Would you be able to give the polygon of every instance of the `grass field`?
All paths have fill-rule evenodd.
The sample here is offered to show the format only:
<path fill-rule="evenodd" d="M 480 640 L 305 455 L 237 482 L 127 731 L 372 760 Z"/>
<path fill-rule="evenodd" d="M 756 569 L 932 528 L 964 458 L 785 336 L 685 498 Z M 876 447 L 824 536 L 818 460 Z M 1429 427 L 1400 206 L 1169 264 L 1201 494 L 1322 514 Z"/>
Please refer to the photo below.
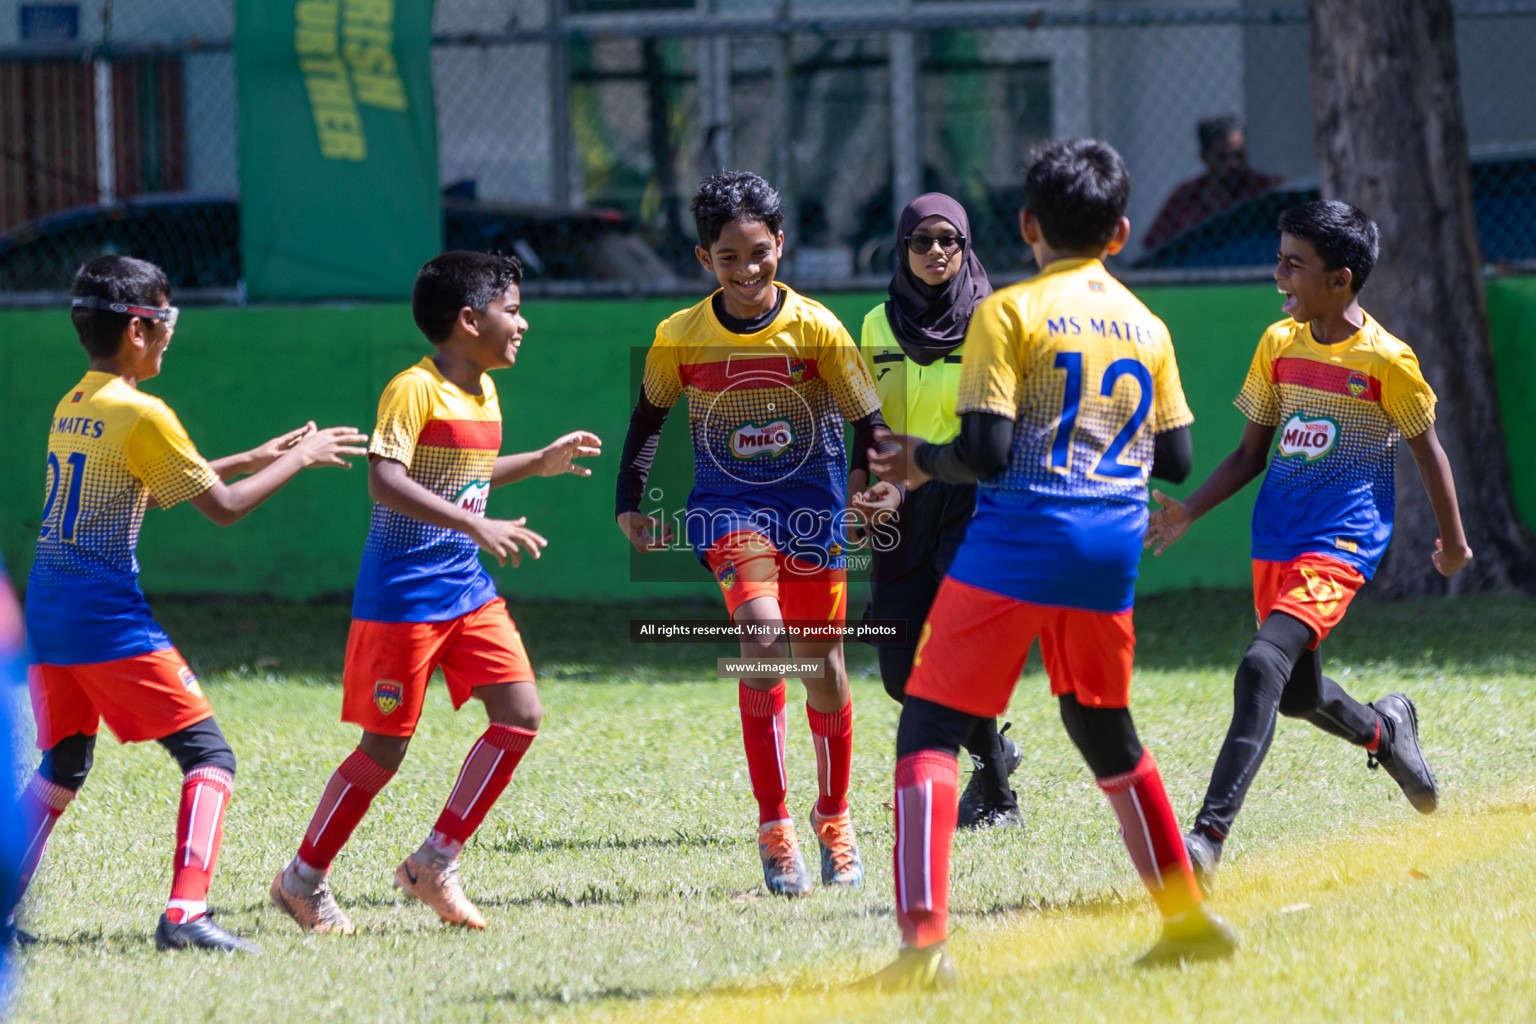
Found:
<path fill-rule="evenodd" d="M 941 998 L 855 997 L 839 987 L 888 961 L 897 943 L 891 911 L 889 794 L 896 706 L 883 696 L 868 648 L 849 648 L 858 718 L 852 802 L 869 875 L 865 890 L 784 902 L 763 891 L 732 682 L 714 679 L 714 659 L 731 648 L 629 644 L 626 609 L 513 606 L 541 678 L 547 718 L 539 740 L 464 857 L 466 887 L 491 920 L 486 933 L 451 932 L 389 888 L 394 865 L 424 837 L 483 718 L 474 706 L 455 716 L 436 686 L 409 759 L 335 865 L 332 884 L 362 933 L 351 939 L 304 936 L 266 902 L 267 883 L 292 853 L 325 780 L 357 738 L 337 720 L 345 605 L 159 604 L 156 612 L 199 672 L 241 763 L 213 900 L 225 925 L 266 947 L 260 959 L 157 954 L 149 938 L 165 898 L 179 777 L 159 747 L 99 744 L 96 770 L 55 834 L 23 918 L 41 941 L 25 953 L 16 1020 L 701 1021 L 894 1020 L 1186 1021 L 1519 1021 L 1536 1014 L 1536 601 L 1469 597 L 1455 601 L 1358 606 L 1325 649 L 1328 671 L 1363 700 L 1403 689 L 1419 703 L 1425 747 L 1442 785 L 1442 812 L 1420 819 L 1383 772 L 1367 772 L 1363 753 L 1286 719 L 1229 847 L 1214 904 L 1241 929 L 1245 948 L 1229 962 L 1144 973 L 1129 963 L 1155 936 L 1154 913 L 1117 838 L 1113 816 L 1063 734 L 1037 664 L 1027 670 L 1008 715 L 1027 756 L 1016 778 L 1027 827 L 958 837 L 954 855 L 953 942 L 965 987 Z M 1143 600 L 1133 709 L 1182 819 L 1193 815 L 1226 724 L 1232 672 L 1251 628 L 1243 594 L 1200 593 Z M 802 820 L 814 794 L 814 767 L 803 716 L 794 712 L 790 731 L 791 803 Z M 714 610 L 646 608 L 635 614 L 715 615 Z"/>

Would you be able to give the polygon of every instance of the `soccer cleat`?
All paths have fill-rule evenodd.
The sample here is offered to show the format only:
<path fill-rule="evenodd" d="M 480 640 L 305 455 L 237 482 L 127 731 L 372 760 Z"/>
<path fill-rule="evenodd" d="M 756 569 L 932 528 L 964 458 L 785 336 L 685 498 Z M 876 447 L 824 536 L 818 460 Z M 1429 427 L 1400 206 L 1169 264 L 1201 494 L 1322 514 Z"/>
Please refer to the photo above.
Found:
<path fill-rule="evenodd" d="M 811 821 L 821 852 L 821 880 L 824 885 L 857 888 L 861 886 L 864 876 L 864 870 L 851 823 L 851 813 L 847 811 L 824 819 L 813 806 L 811 813 Z"/>
<path fill-rule="evenodd" d="M 243 952 L 248 953 L 261 953 L 260 947 L 249 941 L 231 934 L 216 923 L 210 911 L 186 922 L 174 923 L 164 914 L 160 919 L 154 936 L 156 948 L 163 951 L 193 948 L 215 950 L 227 953 Z"/>
<path fill-rule="evenodd" d="M 419 900 L 435 911 L 444 923 L 475 929 L 484 929 L 486 920 L 478 909 L 467 897 L 458 878 L 459 862 L 457 858 L 438 861 L 421 859 L 413 852 L 399 866 L 394 876 L 394 887 Z"/>
<path fill-rule="evenodd" d="M 895 961 L 875 974 L 850 986 L 857 990 L 870 992 L 933 991 L 954 989 L 958 983 L 958 973 L 942 941 L 934 945 L 922 948 L 903 947 Z"/>
<path fill-rule="evenodd" d="M 1235 952 L 1239 944 L 1238 936 L 1232 926 L 1201 903 L 1182 914 L 1164 920 L 1162 935 L 1150 950 L 1135 961 L 1137 967 L 1146 967 L 1166 965 L 1188 960 L 1205 960 L 1225 957 Z"/>
<path fill-rule="evenodd" d="M 1438 804 L 1438 789 L 1436 779 L 1419 745 L 1416 706 L 1405 694 L 1391 694 L 1369 705 L 1387 722 L 1377 751 L 1368 755 L 1368 768 L 1382 767 L 1399 786 L 1414 808 L 1422 814 L 1434 814 Z"/>
<path fill-rule="evenodd" d="M 291 872 L 291 867 L 284 867 L 275 878 L 269 890 L 269 897 L 273 905 L 284 912 L 306 931 L 321 934 L 353 935 L 357 930 L 339 906 L 329 886 L 327 878 L 322 878 L 311 894 L 301 895 L 290 893 L 284 887 L 284 878 Z"/>
<path fill-rule="evenodd" d="M 958 800 L 957 829 L 972 829 L 1020 825 L 1024 822 L 1015 800 L 1007 806 L 990 803 L 987 798 L 983 773 L 978 769 L 972 773 L 966 788 Z M 1022 751 L 1006 734 L 1012 723 L 1005 723 L 1000 734 L 1006 776 L 1010 777 L 1022 763 Z M 1010 797 L 1017 796 L 1010 789 Z"/>
<path fill-rule="evenodd" d="M 811 891 L 814 883 L 799 849 L 797 836 L 792 822 L 785 820 L 761 827 L 757 836 L 765 883 L 770 893 L 791 897 L 805 895 Z"/>
<path fill-rule="evenodd" d="M 1209 896 L 1214 883 L 1214 879 L 1221 857 L 1222 848 L 1221 844 L 1214 842 L 1203 833 L 1197 830 L 1193 830 L 1183 836 L 1184 844 L 1191 863 L 1193 873 L 1203 895 Z"/>

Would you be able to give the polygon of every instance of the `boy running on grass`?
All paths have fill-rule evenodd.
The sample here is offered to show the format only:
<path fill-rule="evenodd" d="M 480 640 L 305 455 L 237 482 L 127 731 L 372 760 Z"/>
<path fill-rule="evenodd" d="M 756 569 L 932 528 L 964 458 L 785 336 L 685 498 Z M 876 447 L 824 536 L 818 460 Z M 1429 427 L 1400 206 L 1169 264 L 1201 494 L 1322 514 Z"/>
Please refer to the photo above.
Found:
<path fill-rule="evenodd" d="M 20 888 L 34 875 L 50 831 L 81 788 L 91 767 L 98 726 L 103 719 L 122 743 L 156 740 L 176 759 L 183 773 L 170 897 L 154 937 L 159 949 L 194 947 L 254 953 L 256 946 L 225 931 L 209 915 L 207 899 L 235 774 L 235 759 L 190 668 L 153 618 L 137 582 L 136 542 L 145 510 L 188 501 L 221 527 L 236 522 L 308 466 L 347 465 L 343 457 L 363 455 L 365 437 L 350 426 L 316 430 L 313 422 L 243 454 L 206 463 L 167 404 L 138 390 L 140 383 L 158 375 L 178 318 L 165 273 L 149 262 L 116 255 L 98 257 L 81 267 L 72 286 L 72 322 L 90 358 L 90 371 L 59 401 L 49 433 L 46 500 L 25 602 L 30 689 L 42 761 L 20 801 L 27 837 Z M 226 486 L 223 480 L 242 474 L 250 477 Z"/>
<path fill-rule="evenodd" d="M 978 482 L 977 512 L 925 621 L 898 728 L 894 799 L 896 910 L 904 944 L 899 958 L 867 983 L 873 987 L 939 987 L 954 983 L 954 969 L 945 951 L 950 848 L 957 815 L 957 752 L 979 721 L 1004 711 L 1036 637 L 1065 726 L 1118 817 L 1128 853 L 1163 915 L 1163 936 L 1141 963 L 1230 954 L 1237 942 L 1231 928 L 1203 905 L 1154 757 L 1140 743 L 1128 707 L 1134 643 L 1132 601 L 1146 519 L 1148 473 L 1180 481 L 1189 472 L 1188 412 L 1167 328 L 1105 270 L 1101 259 L 1120 250 L 1128 236 L 1129 175 L 1118 153 L 1100 141 L 1072 138 L 1038 149 L 1028 171 L 1021 231 L 1042 270 L 1036 277 L 997 292 L 976 308 L 966 338 L 957 410 L 962 420 L 959 437 L 941 446 L 904 436 L 898 455 L 871 454 L 870 465 L 884 480 Z"/>
<path fill-rule="evenodd" d="M 700 239 L 695 255 L 721 286 L 710 298 L 661 322 L 646 361 L 643 386 L 626 438 L 617 490 L 616 517 L 626 537 L 641 552 L 663 548 L 671 539 L 670 528 L 639 511 L 645 484 L 667 414 L 680 397 L 687 396 L 694 453 L 694 487 L 688 501 L 687 541 L 715 576 L 734 623 L 764 627 L 764 633 L 740 641 L 743 659 L 784 658 L 791 652 L 782 623 L 796 620 L 842 626 L 846 610 L 845 533 L 847 463 L 843 422 L 854 423 L 857 444 L 869 447 L 884 429 L 878 396 L 852 339 L 830 311 L 773 280 L 784 242 L 779 195 L 765 180 L 749 172 L 725 172 L 702 181 L 691 207 Z M 840 635 L 830 639 L 795 639 L 795 658 L 825 658 L 825 677 L 803 677 L 818 769 L 818 798 L 809 818 L 821 849 L 821 879 L 827 885 L 858 887 L 864 877 L 846 800 L 851 766 L 852 709 Z M 787 806 L 785 765 L 786 685 L 782 676 L 742 677 L 739 705 L 752 788 L 761 812 L 758 841 L 765 881 L 770 893 L 801 896 L 813 887 Z"/>
<path fill-rule="evenodd" d="M 1259 628 L 1236 673 L 1233 717 L 1199 814 L 1185 839 L 1202 884 L 1208 888 L 1229 832 L 1274 736 L 1277 712 L 1302 719 L 1367 750 L 1369 767 L 1383 766 L 1421 814 L 1436 810 L 1438 784 L 1419 747 L 1416 705 L 1397 693 L 1363 706 L 1322 673 L 1319 644 L 1342 619 L 1355 593 L 1373 574 L 1391 538 L 1394 504 L 1394 468 L 1399 437 L 1406 438 L 1441 531 L 1431 558 L 1438 572 L 1451 577 L 1473 558 L 1464 536 L 1451 471 L 1433 429 L 1435 398 L 1411 349 L 1363 312 L 1357 297 L 1379 254 L 1378 228 L 1364 213 L 1344 202 L 1326 199 L 1283 212 L 1276 279 L 1287 318 L 1270 326 L 1261 339 L 1236 404 L 1248 419 L 1239 445 L 1184 502 L 1153 492 L 1161 508 L 1150 517 L 1145 543 L 1159 555 L 1198 519 L 1268 469 L 1254 507 L 1252 531 L 1254 599 Z"/>
<path fill-rule="evenodd" d="M 478 555 L 477 548 L 517 567 L 523 554 L 537 558 L 547 541 L 518 520 L 488 519 L 485 515 L 489 490 L 536 475 L 591 474 L 573 458 L 600 454 L 600 439 L 589 432 L 575 431 L 536 451 L 499 456 L 502 416 L 489 371 L 512 366 L 528 325 L 520 311 L 521 265 L 515 258 L 454 250 L 425 264 L 413 287 L 412 314 L 435 352 L 393 378 L 381 397 L 376 431 L 369 445 L 369 491 L 375 502 L 357 584 L 345 662 L 342 719 L 363 727 L 360 743 L 329 780 L 295 858 L 277 874 L 270 888 L 270 900 L 308 931 L 352 934 L 355 930 L 327 885 L 328 868 L 377 795 L 399 768 L 418 722 L 430 676 L 440 666 L 456 710 L 473 697 L 484 704 L 490 725 L 472 747 L 434 827 L 395 872 L 393 885 L 430 906 L 448 924 L 480 929 L 486 922 L 458 880 L 459 853 L 503 791 L 537 732 L 543 712 L 522 640 Z"/>

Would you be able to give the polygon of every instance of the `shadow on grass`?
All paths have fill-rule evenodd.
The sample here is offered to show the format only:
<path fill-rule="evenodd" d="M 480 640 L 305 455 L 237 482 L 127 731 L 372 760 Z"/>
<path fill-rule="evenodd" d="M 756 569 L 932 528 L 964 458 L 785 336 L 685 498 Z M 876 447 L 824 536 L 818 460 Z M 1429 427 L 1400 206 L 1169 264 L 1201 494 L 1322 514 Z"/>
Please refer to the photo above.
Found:
<path fill-rule="evenodd" d="M 1524 669 L 1536 662 L 1536 599 L 1521 596 L 1479 595 L 1389 603 L 1371 602 L 1368 589 L 1323 646 L 1329 663 L 1433 666 L 1449 671 L 1508 667 Z M 305 603 L 163 598 L 153 603 L 156 615 L 197 671 L 204 674 L 266 675 L 333 683 L 339 680 L 350 621 L 350 604 L 339 600 Z M 663 682 L 684 678 L 713 679 L 716 658 L 735 654 L 734 644 L 631 643 L 628 622 L 633 618 L 724 618 L 721 612 L 696 605 L 645 606 L 543 603 L 511 606 L 535 666 L 547 677 L 574 681 L 607 681 L 612 677 Z M 1140 598 L 1136 607 L 1137 664 L 1149 670 L 1234 670 L 1254 632 L 1250 594 L 1243 590 L 1195 590 Z M 862 644 L 848 644 L 849 669 L 856 675 L 874 662 L 874 650 Z"/>
<path fill-rule="evenodd" d="M 739 839 L 699 833 L 690 834 L 678 831 L 669 836 L 614 836 L 594 838 L 553 838 L 514 836 L 511 840 L 479 844 L 484 848 L 497 853 L 534 853 L 615 850 L 631 851 L 636 850 L 684 848 L 720 848 L 741 844 Z"/>

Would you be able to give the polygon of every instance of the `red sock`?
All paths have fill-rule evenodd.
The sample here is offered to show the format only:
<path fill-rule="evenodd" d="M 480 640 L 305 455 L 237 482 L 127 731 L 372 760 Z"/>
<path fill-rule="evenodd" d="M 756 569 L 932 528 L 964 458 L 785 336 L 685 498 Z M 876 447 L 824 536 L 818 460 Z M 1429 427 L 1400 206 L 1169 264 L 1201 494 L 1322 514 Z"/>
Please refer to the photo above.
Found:
<path fill-rule="evenodd" d="M 354 750 L 332 775 L 322 795 L 298 852 L 298 857 L 304 864 L 323 872 L 327 870 L 369 808 L 373 799 L 395 774 L 379 765 L 361 750 Z"/>
<path fill-rule="evenodd" d="M 232 792 L 233 776 L 224 768 L 204 767 L 189 771 L 184 778 L 178 819 L 172 885 L 166 914 L 175 924 L 206 914 L 206 901 L 221 844 L 224 815 Z"/>
<path fill-rule="evenodd" d="M 785 682 L 781 678 L 773 689 L 764 691 L 751 688 L 744 683 L 739 685 L 739 702 L 744 742 L 753 792 L 760 808 L 760 824 L 788 819 L 790 815 L 786 803 L 787 784 L 784 761 L 786 722 Z"/>
<path fill-rule="evenodd" d="M 510 781 L 517 766 L 536 736 L 536 731 L 493 722 L 476 742 L 467 756 L 454 787 L 434 827 L 436 833 L 461 845 L 473 834 Z"/>
<path fill-rule="evenodd" d="M 838 712 L 825 713 L 814 710 L 807 704 L 806 709 L 816 754 L 819 797 L 816 810 L 823 817 L 832 817 L 848 810 L 847 795 L 851 771 L 852 727 L 853 718 L 851 700 Z"/>
<path fill-rule="evenodd" d="M 1139 874 L 1165 917 L 1181 914 L 1202 901 L 1176 819 L 1170 805 L 1155 761 L 1150 751 L 1144 750 L 1142 759 L 1131 772 L 1099 779 L 1098 784 L 1108 798 L 1120 822 L 1123 841 Z"/>
<path fill-rule="evenodd" d="M 1379 714 L 1376 723 L 1375 735 L 1369 743 L 1365 744 L 1364 749 L 1370 753 L 1376 753 L 1379 749 L 1381 737 L 1381 720 Z"/>
<path fill-rule="evenodd" d="M 76 795 L 74 791 L 44 778 L 35 773 L 29 784 L 17 800 L 25 831 L 26 844 L 21 862 L 16 900 L 20 900 L 36 870 L 53 827 L 68 805 Z"/>
<path fill-rule="evenodd" d="M 923 750 L 899 758 L 895 773 L 895 841 L 893 860 L 896 889 L 896 911 L 904 945 L 923 949 L 945 939 L 947 932 L 947 898 L 951 845 L 957 819 L 958 787 L 958 762 L 955 756 L 938 750 Z"/>

